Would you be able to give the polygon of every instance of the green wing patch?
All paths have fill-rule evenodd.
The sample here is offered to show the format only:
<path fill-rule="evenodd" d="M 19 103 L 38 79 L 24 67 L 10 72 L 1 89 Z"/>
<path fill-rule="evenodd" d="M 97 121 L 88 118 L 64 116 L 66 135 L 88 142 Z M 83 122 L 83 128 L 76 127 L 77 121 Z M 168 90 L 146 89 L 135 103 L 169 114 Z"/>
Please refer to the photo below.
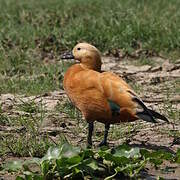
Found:
<path fill-rule="evenodd" d="M 114 115 L 118 115 L 120 111 L 120 106 L 114 102 L 110 100 L 108 100 L 109 105 L 111 109 L 113 117 Z"/>

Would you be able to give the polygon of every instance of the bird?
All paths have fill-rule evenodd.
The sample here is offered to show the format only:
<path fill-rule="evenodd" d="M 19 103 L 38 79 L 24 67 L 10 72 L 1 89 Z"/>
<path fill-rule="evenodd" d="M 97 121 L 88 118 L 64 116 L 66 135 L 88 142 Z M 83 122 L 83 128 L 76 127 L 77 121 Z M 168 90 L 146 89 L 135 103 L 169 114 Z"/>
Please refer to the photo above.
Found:
<path fill-rule="evenodd" d="M 94 127 L 94 122 L 97 121 L 102 123 L 105 125 L 104 136 L 103 140 L 100 142 L 99 146 L 108 146 L 107 140 L 109 129 L 111 124 L 117 124 L 127 122 L 131 122 L 135 121 L 139 119 L 143 120 L 147 122 L 157 123 L 156 118 L 164 121 L 169 123 L 168 119 L 164 116 L 159 113 L 152 110 L 147 107 L 142 100 L 122 78 L 112 72 L 103 72 L 101 69 L 102 64 L 101 55 L 100 51 L 94 46 L 85 42 L 76 44 L 71 52 L 67 52 L 61 55 L 61 59 L 75 59 L 75 62 L 78 62 L 69 67 L 64 76 L 63 85 L 65 91 L 68 97 L 72 103 L 76 108 L 80 110 L 88 124 L 87 146 L 90 147 L 92 146 L 92 138 Z"/>

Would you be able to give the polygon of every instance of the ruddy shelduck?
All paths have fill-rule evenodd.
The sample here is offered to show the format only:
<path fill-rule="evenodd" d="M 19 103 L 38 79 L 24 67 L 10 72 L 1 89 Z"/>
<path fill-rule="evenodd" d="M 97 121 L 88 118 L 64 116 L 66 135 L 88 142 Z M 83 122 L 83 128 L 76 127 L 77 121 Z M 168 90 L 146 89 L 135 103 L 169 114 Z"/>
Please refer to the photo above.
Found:
<path fill-rule="evenodd" d="M 125 122 L 131 122 L 136 120 L 141 119 L 148 122 L 156 123 L 154 117 L 168 122 L 167 118 L 151 109 L 147 108 L 143 102 L 124 80 L 115 74 L 111 72 L 102 72 L 101 69 L 102 62 L 101 59 L 101 54 L 97 48 L 87 43 L 78 43 L 73 49 L 72 53 L 66 53 L 62 55 L 61 59 L 74 59 L 80 62 L 73 65 L 69 68 L 65 74 L 63 83 L 64 89 L 71 101 L 82 113 L 89 125 L 88 128 L 88 135 L 87 140 L 88 146 L 92 146 L 92 136 L 94 125 L 94 120 L 105 124 L 104 140 L 99 145 L 107 145 L 107 138 L 109 129 L 111 124 Z"/>

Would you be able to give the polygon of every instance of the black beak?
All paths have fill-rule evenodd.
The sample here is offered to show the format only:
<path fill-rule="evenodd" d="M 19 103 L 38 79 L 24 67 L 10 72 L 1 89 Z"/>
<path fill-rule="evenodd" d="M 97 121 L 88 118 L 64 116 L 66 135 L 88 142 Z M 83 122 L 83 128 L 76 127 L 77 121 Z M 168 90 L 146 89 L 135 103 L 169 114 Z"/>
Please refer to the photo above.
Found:
<path fill-rule="evenodd" d="M 72 53 L 73 52 L 66 52 L 59 57 L 62 59 L 74 59 L 74 57 Z"/>

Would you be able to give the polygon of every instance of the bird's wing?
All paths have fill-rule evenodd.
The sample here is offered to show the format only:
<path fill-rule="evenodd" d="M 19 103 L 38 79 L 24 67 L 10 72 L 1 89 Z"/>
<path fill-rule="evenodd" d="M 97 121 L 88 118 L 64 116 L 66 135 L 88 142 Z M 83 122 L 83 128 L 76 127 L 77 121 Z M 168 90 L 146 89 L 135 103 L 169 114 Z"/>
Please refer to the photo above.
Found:
<path fill-rule="evenodd" d="M 107 99 L 115 103 L 121 107 L 125 107 L 134 109 L 135 108 L 137 107 L 137 103 L 133 101 L 133 98 L 138 96 L 136 94 L 124 80 L 115 74 L 114 73 L 106 72 L 101 74 L 101 84 L 103 88 L 104 93 Z"/>
<path fill-rule="evenodd" d="M 149 122 L 156 122 L 154 118 L 154 117 L 165 121 L 168 122 L 167 118 L 160 114 L 152 110 L 148 109 L 141 99 L 138 96 L 123 79 L 116 75 L 116 74 L 108 72 L 104 72 L 106 73 L 102 73 L 101 78 L 101 83 L 103 87 L 104 93 L 106 96 L 108 100 L 110 106 L 113 111 L 117 111 L 119 106 L 119 110 L 121 110 L 121 108 L 126 108 L 132 112 L 136 117 L 140 117 L 139 118 Z"/>
<path fill-rule="evenodd" d="M 92 108 L 92 113 L 95 112 L 95 109 L 102 112 L 111 110 L 112 115 L 118 113 L 122 114 L 127 115 L 127 113 L 132 117 L 142 119 L 149 122 L 156 122 L 153 117 L 160 118 L 160 114 L 157 115 L 147 108 L 143 102 L 137 95 L 124 80 L 115 74 L 109 72 L 99 73 L 92 70 L 83 71 L 75 76 L 71 82 L 71 86 L 74 86 L 77 92 L 77 96 L 75 98 L 76 92 L 73 96 L 72 100 L 73 99 L 77 102 L 77 106 L 81 109 L 86 108 L 89 112 Z M 81 104 L 81 100 L 86 103 L 89 102 L 86 106 L 82 102 Z"/>

